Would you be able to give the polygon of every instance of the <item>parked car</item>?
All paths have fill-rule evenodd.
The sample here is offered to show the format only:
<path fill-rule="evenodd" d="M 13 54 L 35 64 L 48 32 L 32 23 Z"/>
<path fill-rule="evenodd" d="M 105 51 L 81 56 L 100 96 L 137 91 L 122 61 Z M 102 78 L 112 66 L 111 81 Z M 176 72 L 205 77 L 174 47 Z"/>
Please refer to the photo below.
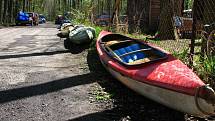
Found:
<path fill-rule="evenodd" d="M 25 24 L 26 25 L 27 24 L 34 25 L 38 25 L 39 21 L 39 17 L 37 13 L 31 12 L 24 12 L 20 11 L 17 16 L 16 21 L 16 25 L 20 25 Z"/>
<path fill-rule="evenodd" d="M 55 24 L 61 24 L 64 19 L 65 18 L 61 15 L 58 15 L 55 20 Z"/>
<path fill-rule="evenodd" d="M 109 25 L 111 21 L 111 16 L 109 15 L 103 14 L 105 15 L 101 15 L 97 17 L 95 23 L 96 25 L 105 26 Z"/>
<path fill-rule="evenodd" d="M 46 19 L 44 15 L 40 14 L 39 15 L 39 24 L 46 23 Z"/>
<path fill-rule="evenodd" d="M 64 17 L 66 16 L 58 15 L 55 20 L 55 24 L 57 24 L 61 26 L 62 24 L 67 23 L 71 23 L 71 22 L 68 18 Z"/>
<path fill-rule="evenodd" d="M 25 12 L 20 11 L 17 16 L 16 21 L 16 25 L 27 24 L 32 24 L 32 20 L 29 18 L 29 14 Z"/>

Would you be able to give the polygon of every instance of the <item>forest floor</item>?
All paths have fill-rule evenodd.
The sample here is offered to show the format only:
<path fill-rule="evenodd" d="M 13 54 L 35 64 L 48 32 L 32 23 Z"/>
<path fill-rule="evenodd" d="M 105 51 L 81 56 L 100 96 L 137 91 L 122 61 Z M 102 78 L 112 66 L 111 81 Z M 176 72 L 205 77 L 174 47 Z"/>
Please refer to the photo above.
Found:
<path fill-rule="evenodd" d="M 102 66 L 99 61 L 96 51 L 89 49 L 89 45 L 79 46 L 71 46 L 69 50 L 64 48 L 64 44 L 65 40 L 60 40 L 56 35 L 58 31 L 55 25 L 49 23 L 35 27 L 12 27 L 0 29 L 0 91 L 0 121 L 25 121 L 29 120 L 42 121 L 196 121 L 200 119 L 179 112 L 168 108 L 143 97 L 127 88 L 112 77 Z"/>

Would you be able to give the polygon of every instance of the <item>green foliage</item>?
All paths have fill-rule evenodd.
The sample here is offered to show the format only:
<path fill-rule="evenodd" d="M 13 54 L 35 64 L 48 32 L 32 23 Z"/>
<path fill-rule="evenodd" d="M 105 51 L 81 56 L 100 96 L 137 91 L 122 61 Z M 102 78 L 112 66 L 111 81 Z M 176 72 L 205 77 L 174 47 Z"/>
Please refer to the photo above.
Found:
<path fill-rule="evenodd" d="M 90 23 L 89 15 L 90 17 L 90 15 L 93 11 L 94 5 L 93 5 L 91 0 L 83 0 L 81 6 L 80 5 L 78 9 L 76 8 L 72 8 L 70 11 L 70 13 L 72 17 L 72 19 L 75 23 L 88 24 Z"/>
<path fill-rule="evenodd" d="M 129 37 L 141 40 L 146 40 L 147 37 L 145 35 L 141 34 L 126 34 L 126 36 L 130 36 Z"/>
<path fill-rule="evenodd" d="M 82 23 L 82 24 L 86 22 L 86 18 L 87 14 L 86 16 L 83 12 L 80 11 L 82 10 L 72 9 L 72 11 L 70 13 L 72 17 L 72 19 L 75 23 L 76 24 Z"/>
<path fill-rule="evenodd" d="M 98 38 L 99 34 L 103 29 L 102 27 L 96 26 L 92 26 L 95 28 L 96 32 L 96 37 L 93 41 L 90 46 L 90 49 L 95 49 L 96 47 L 96 39 Z"/>
<path fill-rule="evenodd" d="M 204 61 L 200 61 L 201 59 L 196 60 L 194 67 L 198 74 L 203 80 L 212 85 L 215 86 L 213 80 L 215 77 L 215 56 L 210 56 L 212 57 L 206 57 L 205 56 Z"/>
<path fill-rule="evenodd" d="M 192 9 L 193 1 L 194 0 L 185 0 L 185 9 Z"/>
<path fill-rule="evenodd" d="M 94 95 L 96 100 L 99 101 L 103 101 L 110 100 L 114 95 L 104 91 L 104 89 L 100 87 L 96 87 L 92 94 Z"/>
<path fill-rule="evenodd" d="M 99 33 L 104 29 L 101 27 L 97 26 L 95 27 L 96 33 L 96 37 L 98 37 Z"/>
<path fill-rule="evenodd" d="M 188 65 L 189 63 L 189 54 L 188 53 L 189 49 L 184 49 L 183 51 L 179 53 L 179 52 L 174 51 L 172 52 L 173 56 L 177 57 L 179 59 L 184 62 L 184 63 Z"/>

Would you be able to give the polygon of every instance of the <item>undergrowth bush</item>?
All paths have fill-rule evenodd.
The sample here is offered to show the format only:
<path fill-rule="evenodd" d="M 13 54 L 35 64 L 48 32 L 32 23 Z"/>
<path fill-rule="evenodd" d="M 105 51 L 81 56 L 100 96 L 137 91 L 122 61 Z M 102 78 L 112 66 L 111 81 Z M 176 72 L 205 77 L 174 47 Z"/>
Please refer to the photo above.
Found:
<path fill-rule="evenodd" d="M 174 51 L 172 52 L 173 56 L 175 56 L 176 57 L 182 61 L 187 65 L 189 64 L 189 54 L 188 53 L 189 49 L 183 49 L 185 50 L 181 50 L 183 51 L 179 53 L 180 52 Z"/>
<path fill-rule="evenodd" d="M 200 59 L 197 60 L 199 61 L 195 61 L 194 69 L 195 69 L 197 73 L 200 77 L 201 78 L 207 83 L 208 83 L 214 87 L 215 87 L 215 81 L 214 83 L 215 75 L 215 56 L 209 56 L 211 57 L 206 57 L 205 56 L 204 61 L 200 61 Z"/>
<path fill-rule="evenodd" d="M 91 42 L 90 47 L 90 49 L 95 49 L 96 47 L 96 41 L 99 35 L 99 33 L 104 29 L 102 27 L 96 26 L 92 26 L 94 29 L 95 27 L 96 35 L 95 39 Z"/>

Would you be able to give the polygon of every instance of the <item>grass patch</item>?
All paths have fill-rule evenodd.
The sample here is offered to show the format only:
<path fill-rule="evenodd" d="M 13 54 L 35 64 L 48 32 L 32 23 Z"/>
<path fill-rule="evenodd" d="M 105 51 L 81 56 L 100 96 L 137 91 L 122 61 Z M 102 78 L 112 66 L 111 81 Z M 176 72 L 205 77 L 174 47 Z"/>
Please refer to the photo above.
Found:
<path fill-rule="evenodd" d="M 182 52 L 178 52 L 176 51 L 172 52 L 172 55 L 176 57 L 186 64 L 187 66 L 189 63 L 189 54 L 188 53 L 189 49 L 186 49 L 182 50 Z"/>
<path fill-rule="evenodd" d="M 93 91 L 92 94 L 94 98 L 95 96 L 95 100 L 98 101 L 106 101 L 111 100 L 114 95 L 114 94 L 109 93 L 105 91 L 105 89 L 99 86 L 96 86 Z"/>
<path fill-rule="evenodd" d="M 96 34 L 96 35 L 95 39 L 91 42 L 90 47 L 90 49 L 95 49 L 96 47 L 96 41 L 99 35 L 99 33 L 104 29 L 102 27 L 96 26 L 95 25 L 91 27 L 95 28 Z"/>
<path fill-rule="evenodd" d="M 215 56 L 210 56 L 212 57 L 205 57 L 203 60 L 205 61 L 201 61 L 201 59 L 196 59 L 194 64 L 194 68 L 201 79 L 202 79 L 207 83 L 208 83 L 215 88 L 215 83 L 213 79 L 215 78 Z"/>

